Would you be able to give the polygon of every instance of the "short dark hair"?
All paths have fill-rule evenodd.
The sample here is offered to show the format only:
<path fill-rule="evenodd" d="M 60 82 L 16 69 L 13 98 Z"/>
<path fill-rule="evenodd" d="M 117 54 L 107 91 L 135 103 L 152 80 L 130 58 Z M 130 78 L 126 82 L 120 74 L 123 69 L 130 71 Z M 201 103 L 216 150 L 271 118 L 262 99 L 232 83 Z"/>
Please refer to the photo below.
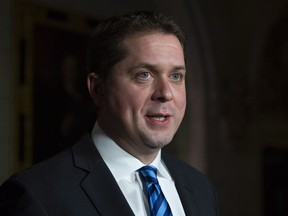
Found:
<path fill-rule="evenodd" d="M 88 48 L 87 62 L 88 66 L 88 73 L 95 72 L 100 77 L 105 79 L 112 70 L 115 64 L 126 58 L 126 49 L 122 45 L 123 40 L 129 36 L 140 35 L 156 32 L 167 34 L 175 35 L 180 42 L 184 51 L 185 36 L 183 31 L 181 28 L 172 18 L 160 13 L 144 11 L 139 11 L 135 12 L 131 12 L 125 15 L 115 16 L 102 21 L 96 26 L 90 40 Z"/>

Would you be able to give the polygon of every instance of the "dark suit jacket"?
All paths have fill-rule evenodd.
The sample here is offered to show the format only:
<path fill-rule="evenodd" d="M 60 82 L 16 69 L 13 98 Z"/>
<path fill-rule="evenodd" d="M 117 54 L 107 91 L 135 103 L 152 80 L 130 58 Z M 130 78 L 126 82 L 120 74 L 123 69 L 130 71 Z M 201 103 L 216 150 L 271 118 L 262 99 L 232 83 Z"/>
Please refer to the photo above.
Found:
<path fill-rule="evenodd" d="M 94 145 L 90 135 L 85 135 L 77 144 L 54 157 L 32 167 L 13 176 L 4 183 L 0 188 L 0 216 L 14 215 L 33 216 L 110 216 L 130 216 L 134 215 L 130 207 L 108 168 L 101 157 Z M 174 179 L 176 186 L 178 192 L 187 216 L 217 216 L 217 201 L 214 190 L 206 177 L 188 165 L 171 157 L 163 152 L 162 158 Z"/>

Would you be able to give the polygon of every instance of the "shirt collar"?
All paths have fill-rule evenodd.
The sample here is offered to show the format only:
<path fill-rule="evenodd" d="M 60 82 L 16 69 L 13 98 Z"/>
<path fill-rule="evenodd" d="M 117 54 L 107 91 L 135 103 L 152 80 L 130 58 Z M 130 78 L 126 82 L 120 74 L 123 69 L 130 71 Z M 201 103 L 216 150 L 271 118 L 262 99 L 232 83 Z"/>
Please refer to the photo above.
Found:
<path fill-rule="evenodd" d="M 114 142 L 111 138 L 106 135 L 100 127 L 97 122 L 96 122 L 92 131 L 91 135 L 95 145 L 100 154 L 110 170 L 117 182 L 125 177 L 130 175 L 143 166 L 146 166 L 140 160 L 136 158 L 132 155 L 127 152 Z M 155 166 L 158 170 L 158 175 L 163 178 L 172 179 L 164 163 L 161 159 L 161 149 L 154 161 L 150 165 Z"/>

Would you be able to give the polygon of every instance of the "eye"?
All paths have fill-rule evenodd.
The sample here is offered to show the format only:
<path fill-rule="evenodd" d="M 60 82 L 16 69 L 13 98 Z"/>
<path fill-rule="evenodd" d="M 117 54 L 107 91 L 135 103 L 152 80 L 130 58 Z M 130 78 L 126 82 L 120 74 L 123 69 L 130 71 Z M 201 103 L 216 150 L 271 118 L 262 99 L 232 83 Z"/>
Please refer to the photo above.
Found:
<path fill-rule="evenodd" d="M 174 73 L 171 75 L 171 79 L 175 81 L 177 81 L 181 80 L 183 76 L 181 75 L 183 74 L 178 73 Z"/>
<path fill-rule="evenodd" d="M 141 72 L 137 74 L 137 77 L 141 79 L 146 79 L 150 77 L 150 73 L 148 72 Z"/>

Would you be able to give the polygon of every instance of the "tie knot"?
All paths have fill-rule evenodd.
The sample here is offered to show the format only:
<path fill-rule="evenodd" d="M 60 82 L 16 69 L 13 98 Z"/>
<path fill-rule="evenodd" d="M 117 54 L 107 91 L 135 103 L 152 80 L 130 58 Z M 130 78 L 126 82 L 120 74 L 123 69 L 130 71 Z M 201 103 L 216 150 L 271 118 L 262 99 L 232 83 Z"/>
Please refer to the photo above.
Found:
<path fill-rule="evenodd" d="M 138 170 L 143 179 L 146 183 L 150 183 L 159 184 L 158 182 L 157 175 L 157 168 L 153 166 L 149 165 L 145 166 L 144 166 Z"/>

